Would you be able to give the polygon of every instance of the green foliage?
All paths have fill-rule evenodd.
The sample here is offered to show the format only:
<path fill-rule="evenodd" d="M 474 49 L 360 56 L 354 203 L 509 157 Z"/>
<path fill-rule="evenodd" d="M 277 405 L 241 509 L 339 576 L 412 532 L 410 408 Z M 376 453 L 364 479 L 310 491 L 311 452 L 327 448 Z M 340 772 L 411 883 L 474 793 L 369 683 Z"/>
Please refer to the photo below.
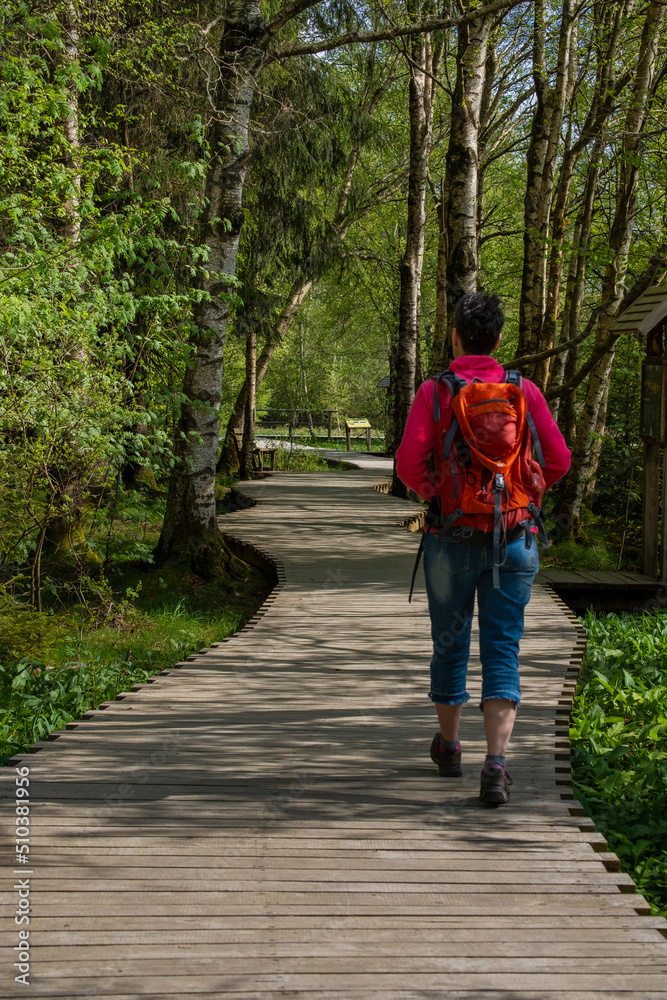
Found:
<path fill-rule="evenodd" d="M 58 629 L 51 616 L 18 607 L 10 600 L 3 600 L 0 604 L 0 662 L 11 662 L 26 658 L 45 659 L 58 643 Z"/>
<path fill-rule="evenodd" d="M 333 468 L 343 469 L 347 467 L 337 462 L 328 461 L 316 453 L 298 450 L 290 450 L 289 446 L 277 450 L 275 458 L 275 469 L 279 471 L 302 472 L 331 470 Z"/>
<path fill-rule="evenodd" d="M 267 583 L 260 573 L 248 570 L 247 580 L 238 582 L 240 593 L 232 597 L 208 592 L 202 580 L 183 581 L 177 591 L 168 574 L 142 572 L 150 596 L 143 598 L 135 589 L 131 602 L 115 599 L 94 606 L 89 599 L 85 620 L 73 607 L 56 616 L 29 612 L 0 616 L 0 637 L 5 654 L 0 661 L 0 760 L 3 764 L 9 757 L 100 704 L 203 648 L 234 633 L 256 608 L 267 592 Z M 21 644 L 36 634 L 41 639 L 45 657 L 37 661 L 35 652 L 12 661 L 12 653 L 21 652 Z M 18 630 L 15 623 L 22 618 L 32 627 Z"/>
<path fill-rule="evenodd" d="M 228 601 L 227 605 L 205 613 L 193 605 L 206 600 L 201 594 L 194 602 L 187 592 L 177 597 L 162 577 L 151 581 L 153 611 L 127 615 L 116 603 L 108 614 L 77 628 L 73 617 L 66 615 L 59 617 L 23 611 L 23 617 L 33 619 L 32 635 L 41 628 L 49 654 L 47 663 L 28 655 L 15 662 L 5 655 L 0 663 L 0 758 L 3 763 L 12 755 L 105 701 L 114 699 L 118 693 L 185 658 L 203 647 L 234 633 L 254 609 L 267 589 L 264 581 L 258 586 L 260 574 L 251 573 L 243 601 Z M 12 618 L 7 634 L 4 627 L 9 618 L 5 614 L 0 619 L 0 634 L 7 653 L 17 649 Z M 30 636 L 25 628 L 19 634 L 21 641 Z"/>
<path fill-rule="evenodd" d="M 104 553 L 108 576 L 78 574 L 68 580 L 45 580 L 45 612 L 33 611 L 0 590 L 0 762 L 30 744 L 145 678 L 234 633 L 256 610 L 272 586 L 262 572 L 240 563 L 232 588 L 224 578 L 208 584 L 179 562 L 169 562 L 156 571 L 147 559 L 158 536 L 162 516 L 162 501 L 152 488 L 125 489 L 119 481 L 113 501 L 90 528 L 89 542 Z"/>
<path fill-rule="evenodd" d="M 82 666 L 47 669 L 42 663 L 24 659 L 15 664 L 0 665 L 0 759 L 3 764 L 15 753 L 26 749 L 31 743 L 43 739 L 52 731 L 64 727 L 66 723 L 80 717 L 87 710 L 98 707 L 101 702 L 115 698 L 117 693 L 138 682 L 144 681 L 156 671 L 150 655 L 147 659 L 140 661 L 119 660 L 104 664 L 99 660 Z"/>
<path fill-rule="evenodd" d="M 557 568 L 577 570 L 608 571 L 618 568 L 619 545 L 613 543 L 620 540 L 613 537 L 607 524 L 603 524 L 589 516 L 585 521 L 582 538 L 576 539 L 554 540 L 548 549 L 544 548 L 540 549 L 540 564 L 545 568 Z M 548 518 L 546 524 L 548 532 L 555 523 Z"/>
<path fill-rule="evenodd" d="M 667 714 L 667 612 L 637 618 L 627 614 L 596 617 L 589 613 L 584 620 L 589 642 L 574 702 L 571 731 L 573 782 L 576 794 L 629 873 L 656 912 L 667 916 Z"/>
<path fill-rule="evenodd" d="M 123 62 L 117 38 L 113 49 L 101 36 L 111 25 L 101 17 L 98 36 L 82 35 L 76 58 L 66 52 L 65 30 L 57 18 L 31 16 L 21 4 L 11 4 L 0 60 L 0 354 L 0 572 L 6 581 L 19 579 L 29 569 L 31 601 L 41 607 L 43 555 L 56 556 L 61 566 L 46 565 L 47 572 L 59 576 L 64 566 L 100 565 L 87 536 L 91 519 L 98 515 L 129 462 L 151 475 L 170 469 L 174 423 L 180 404 L 180 385 L 191 350 L 188 343 L 192 307 L 203 298 L 197 280 L 207 263 L 197 235 L 198 200 L 183 197 L 200 183 L 206 151 L 201 120 L 195 115 L 186 129 L 189 144 L 175 164 L 161 163 L 162 180 L 171 174 L 174 197 L 157 187 L 145 154 L 120 142 L 117 129 L 129 113 L 119 101 L 109 116 L 100 106 L 100 90 L 110 63 Z M 133 58 L 130 32 L 124 76 Z M 161 41 L 163 57 L 169 46 L 166 33 Z M 55 524 L 66 521 L 68 538 Z"/>
<path fill-rule="evenodd" d="M 341 441 L 340 439 L 325 442 L 321 439 L 311 439 L 307 443 L 316 447 L 339 451 L 347 451 L 347 444 L 345 440 Z M 351 450 L 367 454 L 367 443 L 365 435 L 352 436 L 350 444 Z M 384 454 L 384 437 L 373 434 L 371 440 L 373 454 Z"/>

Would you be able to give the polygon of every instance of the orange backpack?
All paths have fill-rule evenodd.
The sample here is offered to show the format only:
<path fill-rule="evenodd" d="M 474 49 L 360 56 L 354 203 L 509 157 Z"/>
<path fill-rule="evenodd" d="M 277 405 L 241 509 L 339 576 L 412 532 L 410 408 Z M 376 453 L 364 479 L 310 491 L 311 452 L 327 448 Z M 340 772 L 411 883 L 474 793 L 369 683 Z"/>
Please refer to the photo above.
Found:
<path fill-rule="evenodd" d="M 548 545 L 541 503 L 546 486 L 541 470 L 545 463 L 538 435 L 522 390 L 522 377 L 517 371 L 505 371 L 505 381 L 500 383 L 466 382 L 453 371 L 445 371 L 434 378 L 434 416 L 438 429 L 434 451 L 436 496 L 431 500 L 426 518 L 426 528 L 436 529 L 469 544 L 494 546 L 493 586 L 499 588 L 499 572 L 506 544 L 525 534 L 527 548 L 531 542 L 531 528 L 536 527 L 542 541 Z M 438 382 L 446 382 L 452 401 L 442 417 L 438 392 Z M 538 461 L 531 458 L 534 446 Z"/>

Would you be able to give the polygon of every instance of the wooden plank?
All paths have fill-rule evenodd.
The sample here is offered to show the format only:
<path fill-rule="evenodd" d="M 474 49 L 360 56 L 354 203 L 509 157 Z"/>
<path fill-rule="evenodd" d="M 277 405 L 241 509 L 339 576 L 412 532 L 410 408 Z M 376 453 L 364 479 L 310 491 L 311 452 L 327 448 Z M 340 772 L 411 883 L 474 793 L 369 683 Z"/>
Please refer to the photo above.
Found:
<path fill-rule="evenodd" d="M 185 961 L 211 960 L 211 945 L 215 944 L 215 956 L 218 961 L 228 959 L 247 966 L 252 962 L 289 960 L 289 971 L 295 972 L 303 959 L 345 959 L 350 956 L 366 956 L 368 944 L 357 935 L 344 937 L 338 934 L 332 941 L 323 940 L 321 931 L 317 940 L 307 941 L 298 935 L 292 941 L 260 940 L 256 935 L 243 942 L 231 942 L 225 937 L 207 941 L 186 943 L 179 939 L 168 943 L 158 937 L 147 942 L 142 934 L 140 943 L 130 938 L 122 942 L 125 961 L 143 971 L 139 963 L 145 964 L 149 943 L 151 960 L 172 960 L 176 958 Z M 57 945 L 35 947 L 33 955 L 38 964 L 60 962 L 74 972 L 93 968 L 93 963 L 118 961 L 118 942 L 89 943 L 86 939 L 77 944 L 62 937 Z M 409 959 L 422 958 L 426 960 L 422 971 L 426 971 L 435 952 L 440 959 L 475 959 L 480 962 L 479 944 L 470 940 L 470 936 L 457 940 L 442 940 L 442 934 L 406 930 L 406 934 L 402 942 L 401 955 Z M 595 942 L 594 950 L 598 961 L 610 960 L 625 963 L 634 959 L 650 958 L 664 961 L 664 950 L 658 941 L 625 943 L 619 935 L 615 941 L 601 940 Z M 497 937 L 496 946 L 502 945 L 511 950 L 511 955 L 518 959 L 540 960 L 543 956 L 542 941 L 527 941 L 516 933 Z M 553 941 L 550 958 L 561 968 L 565 960 L 587 962 L 591 953 L 591 942 L 569 941 Z M 391 934 L 375 940 L 373 947 L 374 959 L 387 958 L 396 959 L 396 933 L 392 929 Z M 56 936 L 51 932 L 50 941 Z"/>
<path fill-rule="evenodd" d="M 372 976 L 376 976 L 387 984 L 393 979 L 407 983 L 411 974 L 417 982 L 427 983 L 430 977 L 444 985 L 442 975 L 451 975 L 455 986 L 457 978 L 465 976 L 481 984 L 485 975 L 487 990 L 495 974 L 500 979 L 533 977 L 538 969 L 541 976 L 550 975 L 554 977 L 553 985 L 572 984 L 576 990 L 578 978 L 593 985 L 599 977 L 609 976 L 607 987 L 616 980 L 633 988 L 642 980 L 655 989 L 660 986 L 660 975 L 667 975 L 667 964 L 658 957 L 653 961 L 654 972 L 648 973 L 637 971 L 633 977 L 624 958 L 603 955 L 597 960 L 588 955 L 585 973 L 571 973 L 565 970 L 562 957 L 494 955 L 494 969 L 490 971 L 488 957 L 478 954 L 469 956 L 433 954 L 433 948 L 430 955 L 372 955 L 351 951 L 343 955 L 328 954 L 311 956 L 262 957 L 257 954 L 238 958 L 213 956 L 209 953 L 198 957 L 178 956 L 179 975 L 196 977 L 210 975 L 245 976 L 249 978 L 284 977 L 295 984 L 309 977 L 327 976 L 349 982 L 359 976 L 358 987 L 365 981 L 375 990 L 380 984 L 372 985 Z M 164 971 L 164 961 L 148 959 L 145 955 L 137 960 L 125 956 L 105 961 L 107 975 L 133 978 L 161 977 Z M 76 963 L 52 961 L 49 967 L 49 979 L 72 979 L 95 976 L 96 962 L 87 963 L 82 958 Z M 12 963 L 1 963 L 0 973 L 6 975 L 12 971 Z"/>
<path fill-rule="evenodd" d="M 218 893 L 230 894 L 241 893 L 251 902 L 253 893 L 288 893 L 299 896 L 323 893 L 452 894 L 458 893 L 534 894 L 539 886 L 540 896 L 573 892 L 573 886 L 579 887 L 581 893 L 618 894 L 620 885 L 629 887 L 633 885 L 630 877 L 617 873 L 612 876 L 601 866 L 597 873 L 556 873 L 551 880 L 542 873 L 522 873 L 521 885 L 517 884 L 516 873 L 438 871 L 437 884 L 433 885 L 433 875 L 424 869 L 414 872 L 368 872 L 352 869 L 345 878 L 340 872 L 289 871 L 285 874 L 278 872 L 245 870 L 240 872 L 216 874 L 210 869 L 196 878 L 187 869 L 168 878 L 163 871 L 125 872 L 121 869 L 105 876 L 90 870 L 76 870 L 70 877 L 54 875 L 48 879 L 41 871 L 34 881 L 33 892 L 43 898 L 52 893 L 169 892 L 200 893 L 203 900 L 214 899 Z"/>
<path fill-rule="evenodd" d="M 228 854 L 223 858 L 216 854 L 191 856 L 178 855 L 169 871 L 184 871 L 191 868 L 205 868 L 207 872 L 226 871 L 248 867 L 263 872 L 276 872 L 291 869 L 304 874 L 310 871 L 347 872 L 352 869 L 364 872 L 423 872 L 425 863 L 431 862 L 434 871 L 451 869 L 458 873 L 479 871 L 479 851 L 441 853 L 425 852 L 357 852 L 351 858 L 348 850 L 338 850 L 334 860 L 328 851 L 303 853 L 296 850 L 290 852 L 285 849 L 285 853 L 268 855 L 258 859 L 255 852 Z M 58 872 L 58 877 L 73 878 L 83 870 L 98 877 L 129 877 L 133 869 L 163 869 L 163 857 L 153 854 L 122 853 L 106 851 L 102 862 L 97 854 L 86 854 L 75 848 L 68 859 L 66 848 L 60 848 L 58 852 L 50 855 L 40 851 L 39 862 L 39 882 L 50 877 L 51 867 Z M 564 859 L 563 852 L 545 851 L 528 858 L 525 852 L 494 854 L 493 872 L 505 874 L 520 871 L 536 875 L 540 873 L 597 873 L 603 863 L 593 854 L 578 856 L 570 850 Z M 68 869 L 68 862 L 78 862 Z"/>
<path fill-rule="evenodd" d="M 421 989 L 417 992 L 412 990 L 396 990 L 384 988 L 379 993 L 366 989 L 358 991 L 347 984 L 342 995 L 340 990 L 303 990 L 271 993 L 250 989 L 233 990 L 224 994 L 226 1000 L 266 1000 L 267 996 L 287 996 L 294 1000 L 341 1000 L 343 995 L 345 1000 L 445 1000 L 479 1000 L 480 994 L 476 987 L 471 990 L 460 989 L 448 990 L 443 994 L 442 990 Z M 159 987 L 156 993 L 97 992 L 94 996 L 100 1000 L 134 1000 L 147 995 L 159 995 L 160 1000 L 183 1000 L 184 993 L 165 993 L 163 987 Z M 509 1000 L 564 1000 L 563 991 L 552 992 L 532 989 L 528 992 L 512 991 Z M 639 992 L 633 990 L 622 992 L 622 1000 L 665 1000 L 664 992 L 643 991 Z M 595 992 L 577 991 L 575 1000 L 618 1000 L 620 993 L 596 990 Z M 12 1000 L 25 997 L 25 992 L 6 998 Z M 498 994 L 506 1000 L 507 994 Z"/>
<path fill-rule="evenodd" d="M 206 916 L 253 917 L 264 914 L 268 909 L 287 915 L 339 917 L 347 915 L 351 909 L 359 915 L 380 917 L 384 914 L 408 917 L 419 916 L 431 905 L 447 906 L 449 914 L 467 920 L 469 916 L 488 916 L 495 913 L 499 918 L 513 918 L 529 911 L 556 917 L 577 914 L 581 918 L 618 911 L 629 916 L 639 904 L 637 896 L 618 893 L 588 892 L 578 888 L 569 893 L 519 894 L 483 891 L 454 893 L 384 893 L 376 892 L 360 893 L 357 899 L 347 891 L 323 893 L 268 892 L 228 894 L 224 892 L 206 893 L 175 890 L 135 892 L 131 891 L 105 892 L 102 900 L 92 893 L 89 899 L 74 889 L 68 893 L 40 893 L 39 910 L 44 917 L 62 915 L 65 908 L 68 916 L 86 917 L 103 906 L 107 915 L 116 915 L 120 921 L 133 918 L 150 919 L 168 911 L 176 919 L 194 912 Z"/>
<path fill-rule="evenodd" d="M 187 972 L 149 976 L 123 975 L 122 962 L 104 975 L 104 989 L 109 997 L 158 995 L 162 998 L 176 990 L 176 996 L 206 995 L 220 997 L 251 992 L 258 1000 L 283 995 L 301 998 L 305 990 L 321 998 L 323 991 L 330 990 L 347 1000 L 354 989 L 360 997 L 386 999 L 386 990 L 409 991 L 407 998 L 418 1000 L 425 996 L 450 1000 L 457 990 L 479 998 L 480 991 L 493 991 L 500 996 L 514 997 L 522 993 L 533 1000 L 548 983 L 553 993 L 570 994 L 581 1000 L 587 991 L 597 991 L 607 1000 L 616 996 L 625 1000 L 629 992 L 644 1000 L 651 1000 L 650 994 L 654 992 L 659 1000 L 665 1000 L 664 973 L 651 974 L 637 971 L 620 974 L 573 972 L 486 972 L 392 973 L 384 974 L 357 972 L 335 975 L 326 971 L 291 975 L 286 973 L 228 973 L 222 965 L 217 972 L 203 972 L 195 967 Z M 47 978 L 42 974 L 32 981 L 30 995 L 72 997 L 85 995 L 85 980 L 74 976 Z M 10 995 L 25 997 L 25 992 Z M 399 997 L 407 1000 L 405 991 Z"/>
<path fill-rule="evenodd" d="M 550 568 L 544 568 L 539 571 L 537 578 L 537 582 L 543 581 L 547 583 L 552 583 L 556 585 L 570 585 L 574 584 L 579 585 L 582 581 L 581 575 L 575 571 Z"/>
<path fill-rule="evenodd" d="M 395 990 L 383 988 L 380 993 L 367 989 L 358 991 L 347 984 L 342 995 L 340 990 L 302 990 L 269 994 L 264 990 L 256 991 L 251 988 L 231 991 L 224 994 L 226 1000 L 266 1000 L 267 996 L 288 996 L 292 1000 L 343 1000 L 374 1000 L 445 1000 L 479 1000 L 480 994 L 478 989 L 468 990 L 447 990 L 446 995 L 440 990 L 421 989 L 417 992 L 412 990 Z M 564 1000 L 564 992 L 540 991 L 519 992 L 515 991 L 510 995 L 512 1000 Z M 623 991 L 622 1000 L 665 1000 L 664 992 L 642 991 Z M 622 994 L 597 990 L 593 992 L 577 991 L 575 1000 L 616 1000 Z M 97 1000 L 136 1000 L 140 997 L 156 993 L 136 993 L 118 992 L 110 993 L 95 992 Z M 157 994 L 161 1000 L 183 1000 L 184 993 L 165 993 L 163 988 L 159 988 Z M 25 993 L 18 993 L 6 998 L 12 1000 L 25 997 Z M 508 994 L 498 994 L 506 1000 Z"/>
<path fill-rule="evenodd" d="M 283 915 L 278 922 L 273 914 L 255 914 L 245 917 L 234 915 L 181 914 L 177 927 L 170 915 L 157 914 L 140 927 L 119 922 L 115 917 L 98 913 L 81 916 L 68 916 L 66 929 L 61 913 L 51 916 L 33 915 L 30 926 L 41 933 L 48 931 L 50 944 L 55 933 L 63 943 L 68 943 L 70 933 L 80 941 L 87 939 L 104 943 L 114 940 L 123 945 L 131 934 L 133 941 L 199 941 L 217 941 L 300 940 L 309 940 L 312 934 L 322 941 L 327 934 L 349 936 L 359 942 L 368 940 L 366 934 L 386 933 L 395 941 L 397 929 L 403 934 L 432 935 L 460 942 L 472 940 L 474 932 L 498 931 L 499 939 L 543 941 L 547 935 L 552 940 L 575 940 L 587 942 L 622 940 L 661 943 L 658 927 L 664 927 L 665 921 L 657 917 L 638 917 L 633 911 L 588 915 L 584 921 L 578 914 L 551 914 L 538 913 L 514 915 L 512 923 L 500 925 L 494 914 L 471 915 L 463 923 L 458 916 L 414 914 L 407 921 L 403 915 L 384 913 L 374 915 L 348 914 L 336 917 L 334 924 L 327 915 Z M 15 925 L 12 916 L 5 924 L 9 933 Z"/>

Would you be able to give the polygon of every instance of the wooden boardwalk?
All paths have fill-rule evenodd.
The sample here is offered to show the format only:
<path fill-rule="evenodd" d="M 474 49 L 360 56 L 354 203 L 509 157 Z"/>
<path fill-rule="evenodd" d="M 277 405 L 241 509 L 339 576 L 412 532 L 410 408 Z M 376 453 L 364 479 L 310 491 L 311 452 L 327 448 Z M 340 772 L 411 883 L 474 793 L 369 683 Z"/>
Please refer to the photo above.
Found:
<path fill-rule="evenodd" d="M 581 571 L 547 568 L 538 573 L 537 582 L 545 584 L 566 600 L 569 606 L 582 613 L 590 607 L 595 610 L 640 612 L 667 606 L 667 587 L 665 583 L 640 573 L 624 571 Z"/>
<path fill-rule="evenodd" d="M 612 870 L 616 860 L 571 798 L 566 720 L 583 638 L 564 605 L 536 586 L 522 649 L 523 701 L 508 762 L 514 783 L 510 805 L 485 809 L 477 800 L 483 748 L 477 668 L 463 722 L 464 777 L 442 780 L 427 756 L 436 716 L 427 698 L 429 638 L 423 585 L 408 606 L 407 592 L 417 539 L 398 525 L 415 508 L 368 488 L 385 478 L 368 459 L 369 470 L 302 475 L 280 474 L 243 487 L 258 505 L 223 519 L 225 531 L 270 553 L 279 563 L 280 583 L 258 616 L 241 633 L 99 711 L 20 761 L 31 767 L 30 987 L 14 983 L 18 865 L 5 853 L 0 997 L 189 998 L 331 1000 L 667 1000 L 667 922 L 652 917 L 628 878 Z M 13 769 L 3 773 L 3 818 L 14 824 Z"/>

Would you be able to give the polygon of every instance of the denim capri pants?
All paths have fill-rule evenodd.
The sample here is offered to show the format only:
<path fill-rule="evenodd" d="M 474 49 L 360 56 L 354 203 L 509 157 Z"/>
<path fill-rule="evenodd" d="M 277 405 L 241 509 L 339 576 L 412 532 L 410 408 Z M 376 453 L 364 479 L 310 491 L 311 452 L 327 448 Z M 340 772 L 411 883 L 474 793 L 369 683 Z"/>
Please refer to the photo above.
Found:
<path fill-rule="evenodd" d="M 472 546 L 444 534 L 427 532 L 424 536 L 424 566 L 433 644 L 430 698 L 435 703 L 455 705 L 467 702 L 466 680 L 475 597 L 477 593 L 480 657 L 482 668 L 482 694 L 480 708 L 487 699 L 508 699 L 519 705 L 521 697 L 519 675 L 519 645 L 524 626 L 524 609 L 530 597 L 532 583 L 539 566 L 537 544 L 534 534 L 527 549 L 524 536 L 508 544 L 502 552 L 503 564 L 500 569 L 500 589 L 494 590 L 492 576 L 494 553 L 493 547 Z"/>

